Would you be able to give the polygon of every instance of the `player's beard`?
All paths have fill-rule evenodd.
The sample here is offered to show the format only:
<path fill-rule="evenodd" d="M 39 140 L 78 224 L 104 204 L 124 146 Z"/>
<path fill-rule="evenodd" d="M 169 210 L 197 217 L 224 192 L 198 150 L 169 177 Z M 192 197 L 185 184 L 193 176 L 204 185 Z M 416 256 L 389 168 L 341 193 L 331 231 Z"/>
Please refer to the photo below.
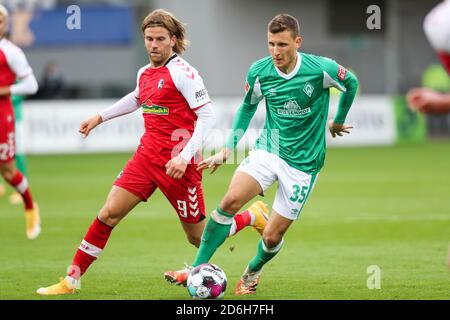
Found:
<path fill-rule="evenodd" d="M 173 52 L 172 52 L 171 48 L 163 50 L 162 50 L 156 53 L 158 54 L 154 55 L 153 56 L 150 52 L 150 59 L 153 67 L 159 67 L 161 66 L 169 59 Z"/>

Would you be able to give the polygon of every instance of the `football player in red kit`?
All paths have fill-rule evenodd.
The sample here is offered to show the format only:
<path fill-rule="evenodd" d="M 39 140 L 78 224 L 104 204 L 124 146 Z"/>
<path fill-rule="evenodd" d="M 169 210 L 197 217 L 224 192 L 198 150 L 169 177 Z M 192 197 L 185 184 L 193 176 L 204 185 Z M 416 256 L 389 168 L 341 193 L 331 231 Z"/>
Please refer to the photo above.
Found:
<path fill-rule="evenodd" d="M 424 21 L 424 31 L 431 45 L 436 52 L 441 61 L 442 65 L 450 76 L 450 0 L 445 0 L 440 3 L 431 10 L 427 15 Z M 411 110 L 426 114 L 446 114 L 450 113 L 450 93 L 442 93 L 426 88 L 414 88 L 409 91 L 407 95 L 407 99 Z"/>
<path fill-rule="evenodd" d="M 8 11 L 4 6 L 0 5 L 0 172 L 2 176 L 22 197 L 25 207 L 26 229 L 26 234 L 29 240 L 35 239 L 39 235 L 41 231 L 39 210 L 37 206 L 33 201 L 28 182 L 25 176 L 16 168 L 15 161 L 15 126 L 13 106 L 11 100 L 11 95 L 28 95 L 36 93 L 38 89 L 38 85 L 32 70 L 22 50 L 7 39 L 5 37 L 8 24 Z M 20 83 L 15 84 L 16 80 L 20 80 Z"/>
<path fill-rule="evenodd" d="M 156 188 L 160 189 L 177 212 L 188 241 L 198 247 L 205 224 L 205 210 L 202 186 L 202 173 L 196 169 L 203 136 L 207 130 L 215 125 L 215 114 L 207 91 L 197 70 L 180 57 L 187 45 L 184 25 L 169 12 L 162 10 L 155 10 L 144 19 L 142 26 L 144 40 L 150 63 L 139 70 L 137 76 L 137 85 L 135 90 L 110 107 L 80 124 L 80 132 L 87 137 L 91 130 L 103 122 L 130 113 L 141 107 L 145 125 L 145 132 L 133 157 L 127 164 L 115 182 L 102 209 L 94 220 L 78 249 L 66 276 L 58 283 L 49 287 L 37 289 L 37 293 L 43 295 L 73 294 L 80 286 L 80 278 L 91 264 L 100 254 L 104 248 L 113 228 L 141 201 L 147 201 Z M 230 236 L 250 224 L 261 234 L 267 222 L 267 208 L 263 202 L 258 201 L 236 217 Z M 172 282 L 182 283 L 186 280 L 179 277 L 187 273 L 166 272 L 165 278 Z"/>

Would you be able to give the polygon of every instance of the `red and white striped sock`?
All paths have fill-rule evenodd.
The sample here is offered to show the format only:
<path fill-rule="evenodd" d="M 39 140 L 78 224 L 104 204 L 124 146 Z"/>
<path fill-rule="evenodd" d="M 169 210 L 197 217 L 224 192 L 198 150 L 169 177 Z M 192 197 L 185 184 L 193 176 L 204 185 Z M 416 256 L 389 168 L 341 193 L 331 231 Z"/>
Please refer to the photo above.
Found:
<path fill-rule="evenodd" d="M 17 172 L 15 176 L 9 181 L 7 182 L 19 193 L 20 193 L 23 199 L 25 208 L 26 210 L 30 210 L 34 208 L 33 200 L 29 189 L 29 186 L 27 178 L 19 171 L 17 169 Z"/>
<path fill-rule="evenodd" d="M 69 268 L 67 274 L 70 277 L 74 279 L 78 279 L 85 273 L 88 268 L 99 256 L 106 244 L 113 228 L 103 223 L 96 217 L 94 221 L 91 225 L 87 233 L 81 243 L 73 259 L 72 264 Z"/>
<path fill-rule="evenodd" d="M 252 220 L 252 214 L 247 210 L 235 215 L 234 218 L 230 231 L 229 236 L 233 236 L 247 226 L 251 224 L 254 219 L 254 217 Z"/>

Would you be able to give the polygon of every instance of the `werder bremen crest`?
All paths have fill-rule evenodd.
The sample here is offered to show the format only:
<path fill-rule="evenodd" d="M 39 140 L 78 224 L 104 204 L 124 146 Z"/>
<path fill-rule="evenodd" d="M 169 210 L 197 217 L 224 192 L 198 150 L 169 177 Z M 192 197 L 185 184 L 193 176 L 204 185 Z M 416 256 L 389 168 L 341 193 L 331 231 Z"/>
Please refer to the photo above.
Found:
<path fill-rule="evenodd" d="M 314 90 L 314 86 L 311 83 L 307 82 L 304 87 L 303 90 L 308 97 L 311 97 Z"/>
<path fill-rule="evenodd" d="M 277 113 L 281 115 L 288 116 L 299 116 L 304 115 L 310 112 L 311 111 L 310 107 L 304 108 L 302 109 L 298 104 L 296 100 L 290 100 L 284 104 L 284 106 L 277 109 Z"/>

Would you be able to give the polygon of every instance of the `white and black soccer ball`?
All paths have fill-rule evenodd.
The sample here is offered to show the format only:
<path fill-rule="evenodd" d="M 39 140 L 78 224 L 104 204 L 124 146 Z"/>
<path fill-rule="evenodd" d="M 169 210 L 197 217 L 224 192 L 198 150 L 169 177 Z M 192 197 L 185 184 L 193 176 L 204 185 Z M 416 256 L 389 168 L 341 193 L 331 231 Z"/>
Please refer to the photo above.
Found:
<path fill-rule="evenodd" d="M 187 283 L 188 292 L 192 298 L 201 299 L 218 299 L 222 298 L 226 290 L 227 280 L 225 272 L 219 267 L 213 264 L 202 264 L 192 269 L 188 276 Z"/>

